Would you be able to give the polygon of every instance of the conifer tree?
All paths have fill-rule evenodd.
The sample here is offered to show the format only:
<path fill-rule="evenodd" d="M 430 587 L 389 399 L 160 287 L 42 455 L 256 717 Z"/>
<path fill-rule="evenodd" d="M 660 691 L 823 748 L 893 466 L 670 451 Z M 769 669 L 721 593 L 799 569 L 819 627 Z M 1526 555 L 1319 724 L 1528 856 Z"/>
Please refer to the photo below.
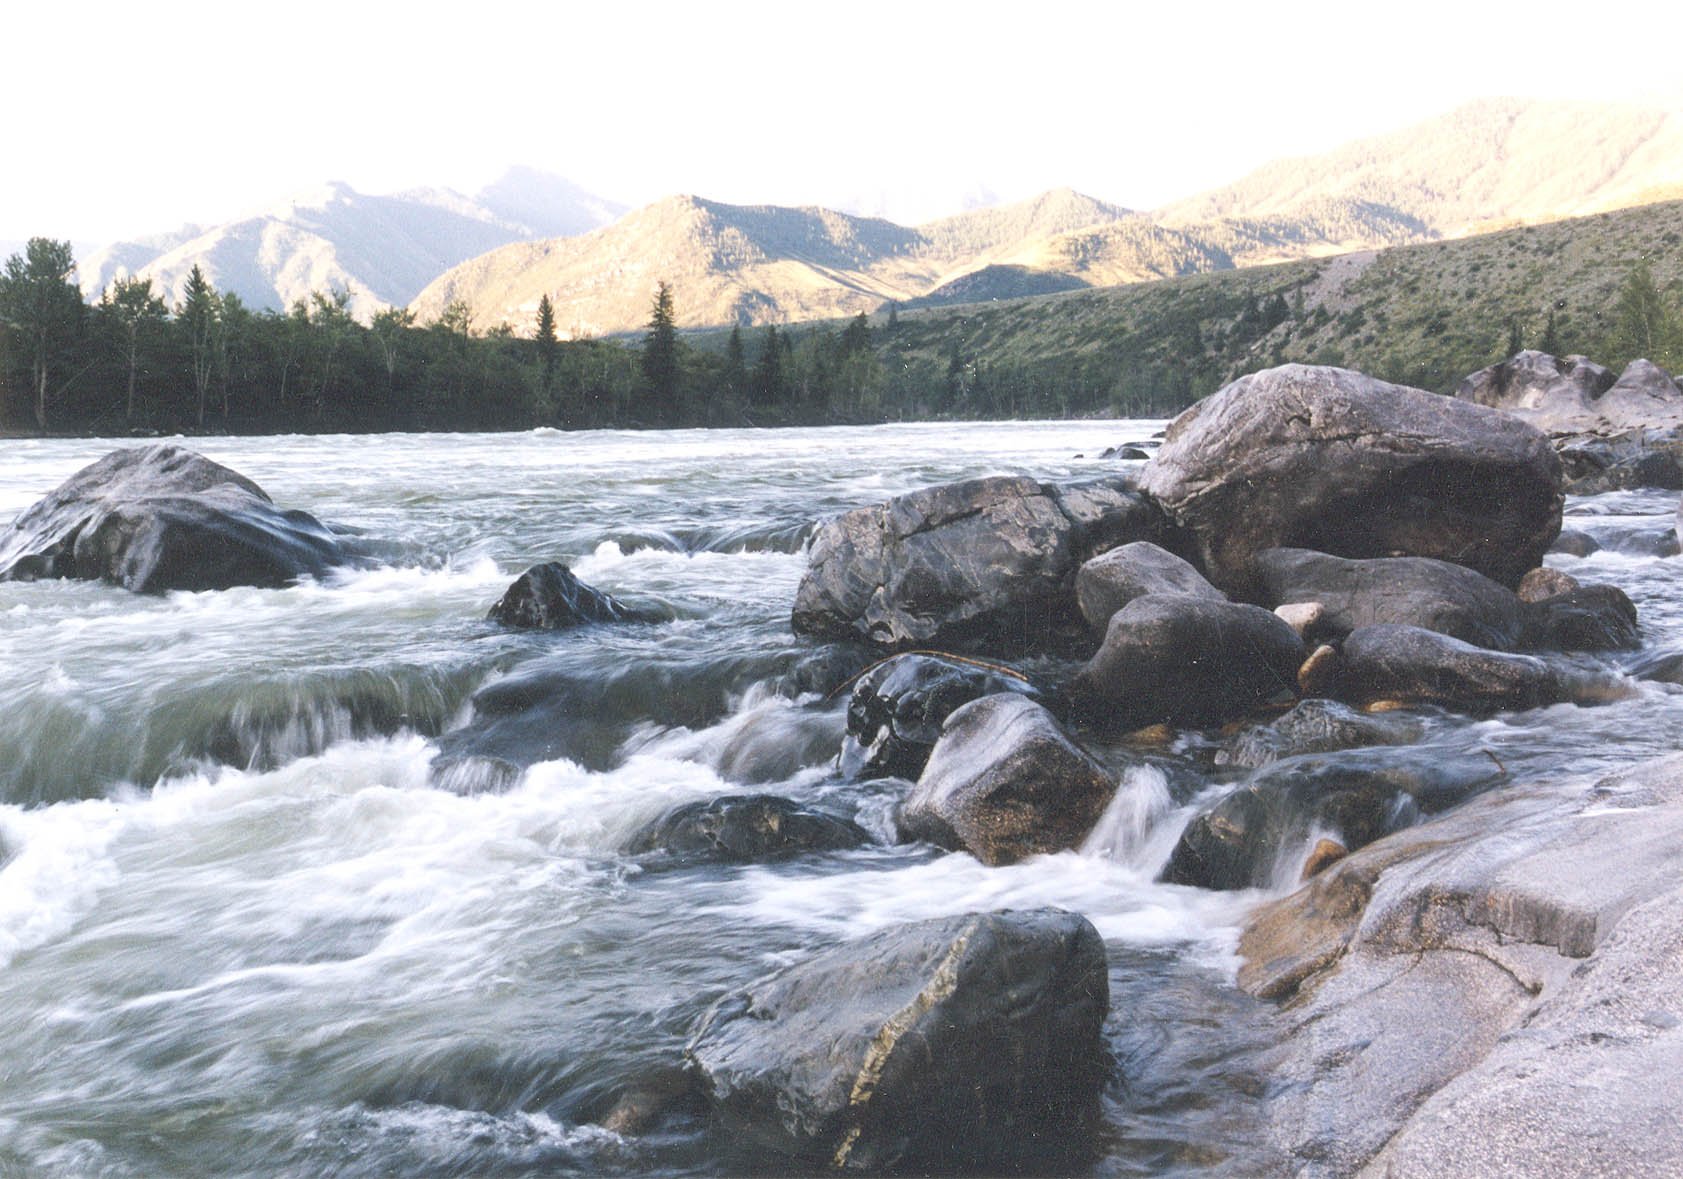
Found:
<path fill-rule="evenodd" d="M 20 334 L 24 342 L 24 351 L 29 358 L 36 428 L 47 429 L 50 376 L 81 325 L 86 308 L 77 289 L 69 280 L 75 266 L 71 243 L 39 237 L 30 239 L 23 254 L 10 256 L 0 274 L 0 319 Z"/>
<path fill-rule="evenodd" d="M 559 357 L 559 342 L 553 304 L 546 292 L 540 299 L 534 336 L 541 365 L 540 391 L 547 401 L 551 393 Z"/>
<path fill-rule="evenodd" d="M 199 265 L 195 264 L 189 273 L 181 304 L 177 307 L 176 318 L 187 337 L 196 409 L 196 425 L 203 427 L 214 362 L 215 335 L 218 313 L 216 293 Z"/>
<path fill-rule="evenodd" d="M 669 285 L 663 281 L 658 284 L 641 358 L 642 376 L 655 422 L 662 424 L 672 424 L 677 418 L 677 392 L 679 369 L 678 350 L 673 299 Z"/>

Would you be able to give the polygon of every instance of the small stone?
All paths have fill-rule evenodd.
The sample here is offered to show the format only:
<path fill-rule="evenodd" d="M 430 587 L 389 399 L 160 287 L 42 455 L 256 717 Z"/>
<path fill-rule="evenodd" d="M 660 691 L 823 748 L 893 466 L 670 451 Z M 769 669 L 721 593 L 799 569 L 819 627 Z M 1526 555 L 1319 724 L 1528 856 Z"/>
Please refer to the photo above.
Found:
<path fill-rule="evenodd" d="M 1313 651 L 1300 667 L 1297 678 L 1300 693 L 1304 698 L 1327 697 L 1335 694 L 1341 663 L 1341 658 L 1336 648 L 1323 643 Z"/>
<path fill-rule="evenodd" d="M 1294 629 L 1300 637 L 1307 638 L 1309 634 L 1323 619 L 1326 613 L 1324 605 L 1318 602 L 1283 603 L 1275 608 L 1274 613 Z"/>
<path fill-rule="evenodd" d="M 1568 574 L 1552 568 L 1540 567 L 1526 574 L 1521 580 L 1516 592 L 1522 601 L 1534 603 L 1579 588 L 1579 582 Z"/>
<path fill-rule="evenodd" d="M 1307 858 L 1300 877 L 1300 882 L 1306 882 L 1349 854 L 1348 849 L 1337 841 L 1323 838 L 1318 841 Z"/>

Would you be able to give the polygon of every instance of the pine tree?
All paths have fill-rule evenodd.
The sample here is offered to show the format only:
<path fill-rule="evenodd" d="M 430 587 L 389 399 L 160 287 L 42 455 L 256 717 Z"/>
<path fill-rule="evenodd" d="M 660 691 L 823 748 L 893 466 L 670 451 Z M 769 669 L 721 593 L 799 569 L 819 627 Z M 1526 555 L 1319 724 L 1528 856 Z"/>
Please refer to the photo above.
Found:
<path fill-rule="evenodd" d="M 541 296 L 534 336 L 541 365 L 540 391 L 546 401 L 550 398 L 559 357 L 559 342 L 553 304 L 546 292 Z"/>
<path fill-rule="evenodd" d="M 199 265 L 195 264 L 189 274 L 181 303 L 176 312 L 177 322 L 187 334 L 192 379 L 195 396 L 197 427 L 203 428 L 210 384 L 214 366 L 214 340 L 218 315 L 217 295 Z"/>
<path fill-rule="evenodd" d="M 742 400 L 748 389 L 748 374 L 740 326 L 734 324 L 727 342 L 726 355 L 725 380 L 728 394 L 733 402 Z"/>
<path fill-rule="evenodd" d="M 775 326 L 768 323 L 762 345 L 762 350 L 754 372 L 752 384 L 753 399 L 756 404 L 766 408 L 780 401 L 783 391 L 783 345 Z"/>
<path fill-rule="evenodd" d="M 50 374 L 81 326 L 86 309 L 79 292 L 69 280 L 75 266 L 71 243 L 38 237 L 29 240 L 23 255 L 12 254 L 0 275 L 0 319 L 23 336 L 25 350 L 30 360 L 31 386 L 34 393 L 36 426 L 44 431 L 47 427 Z"/>
<path fill-rule="evenodd" d="M 1683 348 L 1683 323 L 1674 309 L 1670 307 L 1655 282 L 1649 263 L 1644 259 L 1635 266 L 1622 285 L 1613 313 L 1613 321 L 1606 347 L 1608 356 L 1620 364 L 1642 357 L 1666 369 L 1676 368 Z"/>
<path fill-rule="evenodd" d="M 671 424 L 676 421 L 679 362 L 673 298 L 668 284 L 662 280 L 658 285 L 642 353 L 641 364 L 644 385 L 656 424 Z"/>
<path fill-rule="evenodd" d="M 1551 307 L 1548 312 L 1546 319 L 1544 332 L 1540 347 L 1543 352 L 1552 356 L 1560 356 L 1562 348 L 1555 308 Z"/>

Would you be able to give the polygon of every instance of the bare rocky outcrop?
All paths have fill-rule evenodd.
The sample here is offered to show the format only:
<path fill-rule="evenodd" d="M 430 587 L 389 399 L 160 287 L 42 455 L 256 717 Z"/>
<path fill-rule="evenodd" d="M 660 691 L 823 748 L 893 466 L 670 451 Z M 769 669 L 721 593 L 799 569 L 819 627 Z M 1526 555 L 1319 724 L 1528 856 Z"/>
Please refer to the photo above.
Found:
<path fill-rule="evenodd" d="M 1099 545 L 1141 538 L 1156 529 L 1157 511 L 1122 476 L 1064 490 L 1023 477 L 995 476 L 922 489 L 876 506 L 852 511 L 821 526 L 814 537 L 809 563 L 796 595 L 791 621 L 796 633 L 833 638 L 856 638 L 890 649 L 973 640 L 1017 649 L 1075 621 L 1071 583 L 1075 569 Z"/>
<path fill-rule="evenodd" d="M 1242 599 L 1254 597 L 1254 558 L 1265 549 L 1295 546 L 1353 558 L 1421 556 L 1462 564 L 1510 587 L 1540 561 L 1559 531 L 1563 499 L 1559 461 L 1544 434 L 1506 414 L 1474 403 L 1389 384 L 1350 370 L 1289 364 L 1243 377 L 1181 415 L 1170 427 L 1163 447 L 1141 474 L 1141 485 L 1196 544 L 1204 571 L 1219 588 Z"/>
<path fill-rule="evenodd" d="M 732 1133 L 798 1162 L 803 1170 L 999 1173 L 1068 1169 L 1084 1163 L 1107 1063 L 1100 1031 L 1110 1003 L 1104 943 L 1089 921 L 1071 912 L 1043 909 L 972 914 L 896 926 L 835 948 L 720 999 L 699 1024 L 686 1052 L 714 1110 Z"/>
<path fill-rule="evenodd" d="M 1667 1173 L 1683 1168 L 1683 1138 L 1675 1131 L 1683 1053 L 1674 964 L 1683 953 L 1683 888 L 1676 868 L 1683 839 L 1683 757 L 1674 756 L 1595 783 L 1508 787 L 1350 854 L 1291 895 L 1257 909 L 1242 934 L 1240 985 L 1260 997 L 1296 999 L 1285 1011 L 1291 1025 L 1267 1061 L 1275 1083 L 1267 1108 L 1269 1134 L 1296 1165 L 1318 1174 L 1458 1175 Z"/>
<path fill-rule="evenodd" d="M 249 479 L 198 454 L 168 443 L 116 451 L 80 470 L 20 516 L 0 538 L 0 580 L 67 578 L 107 581 L 140 593 L 213 590 L 241 586 L 278 587 L 361 559 L 345 540 L 304 511 L 278 509 L 264 490 Z"/>
<path fill-rule="evenodd" d="M 1068 736 L 1047 709 L 1019 694 L 1009 693 L 977 699 L 951 714 L 914 790 L 901 805 L 895 820 L 901 837 L 968 852 L 989 865 L 1011 864 L 1028 856 L 1065 850 L 1079 844 L 1103 813 L 1117 786 L 1111 774 Z"/>
<path fill-rule="evenodd" d="M 1594 404 L 1616 384 L 1615 373 L 1579 354 L 1560 358 L 1538 350 L 1526 350 L 1466 377 L 1457 389 L 1456 398 L 1521 416 L 1539 429 L 1550 434 L 1584 432 L 1595 428 L 1600 418 Z"/>

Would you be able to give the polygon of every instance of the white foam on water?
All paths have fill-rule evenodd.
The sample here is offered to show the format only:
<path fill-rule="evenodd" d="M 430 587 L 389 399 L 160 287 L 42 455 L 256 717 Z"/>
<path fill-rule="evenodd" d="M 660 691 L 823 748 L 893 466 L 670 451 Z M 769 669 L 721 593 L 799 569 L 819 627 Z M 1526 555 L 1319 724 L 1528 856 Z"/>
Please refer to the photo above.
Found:
<path fill-rule="evenodd" d="M 102 799 L 29 810 L 12 806 L 0 807 L 0 852 L 6 857 L 0 871 L 0 968 L 9 965 L 19 953 L 45 945 L 69 932 L 98 902 L 101 893 L 116 883 L 120 875 L 108 849 L 125 824 L 125 804 Z"/>

